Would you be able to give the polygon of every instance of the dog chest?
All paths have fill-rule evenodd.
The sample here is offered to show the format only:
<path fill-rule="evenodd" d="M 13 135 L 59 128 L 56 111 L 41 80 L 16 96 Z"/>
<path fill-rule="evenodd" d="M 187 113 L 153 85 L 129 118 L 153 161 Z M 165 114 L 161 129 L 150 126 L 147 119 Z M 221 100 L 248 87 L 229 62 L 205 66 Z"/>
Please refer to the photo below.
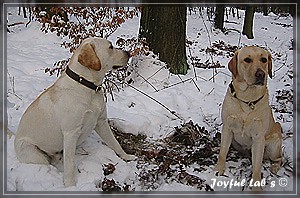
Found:
<path fill-rule="evenodd" d="M 82 128 L 81 129 L 81 133 L 82 133 L 79 138 L 77 144 L 80 144 L 91 134 L 95 127 L 99 118 L 99 117 L 103 111 L 103 110 L 105 107 L 100 105 L 98 100 L 95 101 L 93 101 L 92 105 L 91 105 L 83 112 L 81 124 Z"/>
<path fill-rule="evenodd" d="M 264 132 L 262 130 L 261 132 L 262 126 L 262 121 L 261 119 L 256 117 L 252 118 L 247 114 L 242 114 L 238 115 L 230 115 L 228 118 L 228 126 L 234 134 L 234 138 L 239 144 L 244 145 L 249 148 L 252 144 L 252 139 L 257 137 L 264 136 Z"/>

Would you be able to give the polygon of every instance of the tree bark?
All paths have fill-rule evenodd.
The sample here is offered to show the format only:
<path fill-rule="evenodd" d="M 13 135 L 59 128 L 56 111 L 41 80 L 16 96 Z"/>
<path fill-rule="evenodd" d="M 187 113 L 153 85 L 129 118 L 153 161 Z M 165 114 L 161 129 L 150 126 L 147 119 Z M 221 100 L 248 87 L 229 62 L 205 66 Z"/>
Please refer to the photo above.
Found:
<path fill-rule="evenodd" d="M 222 31 L 224 31 L 224 15 L 225 7 L 222 5 L 216 7 L 215 16 L 214 23 L 215 21 L 215 27 L 221 30 Z"/>
<path fill-rule="evenodd" d="M 254 10 L 255 10 L 253 6 L 250 6 L 246 8 L 245 18 L 244 21 L 243 30 L 242 34 L 247 36 L 248 39 L 252 39 L 254 38 L 253 31 L 253 26 L 254 14 Z"/>
<path fill-rule="evenodd" d="M 154 53 L 159 55 L 160 60 L 166 62 L 169 68 L 171 73 L 176 74 L 186 74 L 188 69 L 186 53 L 186 7 L 143 7 L 142 12 L 140 24 L 140 37 L 145 37 L 148 43 L 150 48 Z"/>

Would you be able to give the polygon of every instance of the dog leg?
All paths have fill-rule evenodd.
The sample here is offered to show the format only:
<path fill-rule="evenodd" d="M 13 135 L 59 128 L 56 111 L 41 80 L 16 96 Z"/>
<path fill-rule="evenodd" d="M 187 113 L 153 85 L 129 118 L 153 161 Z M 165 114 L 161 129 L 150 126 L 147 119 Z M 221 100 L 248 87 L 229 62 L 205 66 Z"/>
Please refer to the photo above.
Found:
<path fill-rule="evenodd" d="M 220 174 L 218 175 L 223 175 L 225 171 L 225 166 L 227 154 L 232 141 L 233 135 L 233 134 L 230 130 L 225 124 L 222 129 L 221 138 L 221 143 L 219 156 L 217 164 L 215 168 L 215 170 Z"/>
<path fill-rule="evenodd" d="M 126 154 L 124 150 L 122 148 L 119 143 L 114 136 L 109 126 L 107 119 L 106 119 L 98 122 L 95 128 L 95 130 L 99 135 L 107 146 L 111 148 L 116 154 L 124 160 L 126 161 L 130 161 L 135 159 L 135 156 Z"/>
<path fill-rule="evenodd" d="M 77 129 L 69 131 L 64 131 L 63 134 L 64 141 L 63 139 L 64 145 L 63 155 L 64 165 L 64 183 L 66 187 L 73 186 L 75 186 L 76 182 L 75 181 L 75 154 L 77 142 L 79 137 L 81 133 L 81 127 L 78 127 Z"/>
<path fill-rule="evenodd" d="M 109 147 L 120 157 L 124 160 L 126 161 L 130 161 L 135 159 L 136 158 L 134 155 L 130 155 L 126 154 L 124 150 L 122 148 L 119 143 L 114 136 L 109 126 L 106 113 L 106 108 L 102 111 L 104 111 L 98 120 L 95 130 L 99 135 L 108 147 Z"/>
<path fill-rule="evenodd" d="M 261 170 L 264 153 L 265 145 L 265 139 L 262 137 L 252 137 L 253 141 L 252 148 L 251 147 L 252 157 L 252 163 L 253 169 L 252 174 L 252 178 L 254 186 L 252 187 L 252 191 L 261 191 Z"/>
<path fill-rule="evenodd" d="M 37 146 L 33 144 L 26 138 L 20 138 L 22 139 L 17 139 L 15 140 L 14 145 L 17 157 L 22 163 L 35 164 L 42 164 L 49 165 L 51 159 L 47 153 L 43 151 Z"/>
<path fill-rule="evenodd" d="M 266 138 L 266 145 L 265 158 L 268 158 L 272 160 L 273 162 L 273 163 L 270 169 L 272 173 L 276 174 L 280 168 L 282 161 L 282 130 L 281 126 L 277 121 L 273 126 L 273 127 L 270 133 Z"/>

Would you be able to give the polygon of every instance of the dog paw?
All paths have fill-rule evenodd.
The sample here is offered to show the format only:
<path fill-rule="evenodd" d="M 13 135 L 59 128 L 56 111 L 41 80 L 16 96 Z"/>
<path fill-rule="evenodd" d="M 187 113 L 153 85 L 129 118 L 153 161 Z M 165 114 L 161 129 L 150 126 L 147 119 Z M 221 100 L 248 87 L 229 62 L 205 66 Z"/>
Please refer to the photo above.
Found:
<path fill-rule="evenodd" d="M 122 159 L 126 161 L 132 161 L 136 159 L 137 157 L 135 155 L 131 155 L 125 154 L 126 155 L 121 156 Z"/>
<path fill-rule="evenodd" d="M 251 190 L 251 191 L 255 192 L 259 192 L 263 190 L 262 189 L 260 186 L 253 186 Z"/>
<path fill-rule="evenodd" d="M 271 165 L 270 170 L 273 174 L 276 174 L 279 170 L 281 166 L 281 163 L 275 163 Z"/>
<path fill-rule="evenodd" d="M 217 170 L 217 172 L 219 176 L 224 174 L 225 170 L 225 165 L 221 164 L 222 163 L 217 163 L 217 164 L 214 169 L 216 172 Z"/>
<path fill-rule="evenodd" d="M 76 184 L 75 180 L 64 180 L 64 183 L 65 187 L 75 186 Z"/>

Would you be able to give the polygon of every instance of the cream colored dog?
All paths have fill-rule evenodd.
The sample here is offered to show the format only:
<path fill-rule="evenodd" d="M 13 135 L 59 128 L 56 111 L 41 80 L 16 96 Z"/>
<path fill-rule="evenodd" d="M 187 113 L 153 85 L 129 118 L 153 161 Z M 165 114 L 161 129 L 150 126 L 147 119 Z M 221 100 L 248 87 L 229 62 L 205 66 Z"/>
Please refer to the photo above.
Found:
<path fill-rule="evenodd" d="M 112 43 L 104 39 L 96 38 L 88 38 L 80 45 L 71 58 L 68 68 L 53 85 L 42 93 L 26 110 L 20 122 L 15 141 L 15 149 L 18 159 L 23 163 L 46 164 L 55 164 L 59 155 L 63 150 L 64 176 L 64 182 L 65 186 L 75 185 L 75 164 L 74 159 L 76 146 L 82 143 L 94 129 L 106 144 L 111 148 L 124 160 L 133 160 L 134 156 L 125 153 L 113 135 L 108 124 L 105 101 L 103 93 L 100 86 L 106 72 L 110 70 L 127 64 L 129 57 L 128 52 L 113 48 Z"/>
<path fill-rule="evenodd" d="M 232 73 L 232 82 L 228 89 L 223 103 L 222 112 L 222 118 L 223 126 L 221 136 L 221 144 L 219 156 L 216 168 L 219 174 L 223 174 L 225 170 L 225 162 L 228 151 L 231 144 L 236 148 L 243 151 L 251 151 L 252 157 L 252 164 L 253 168 L 252 177 L 254 183 L 259 185 L 251 189 L 253 190 L 261 190 L 259 183 L 261 182 L 261 170 L 263 158 L 271 159 L 274 163 L 271 168 L 272 172 L 276 173 L 280 168 L 282 156 L 282 131 L 280 123 L 275 123 L 272 111 L 269 105 L 269 95 L 267 87 L 267 74 L 272 79 L 272 63 L 271 54 L 267 51 L 258 47 L 245 47 L 236 52 L 234 56 L 228 64 L 229 69 Z"/>

